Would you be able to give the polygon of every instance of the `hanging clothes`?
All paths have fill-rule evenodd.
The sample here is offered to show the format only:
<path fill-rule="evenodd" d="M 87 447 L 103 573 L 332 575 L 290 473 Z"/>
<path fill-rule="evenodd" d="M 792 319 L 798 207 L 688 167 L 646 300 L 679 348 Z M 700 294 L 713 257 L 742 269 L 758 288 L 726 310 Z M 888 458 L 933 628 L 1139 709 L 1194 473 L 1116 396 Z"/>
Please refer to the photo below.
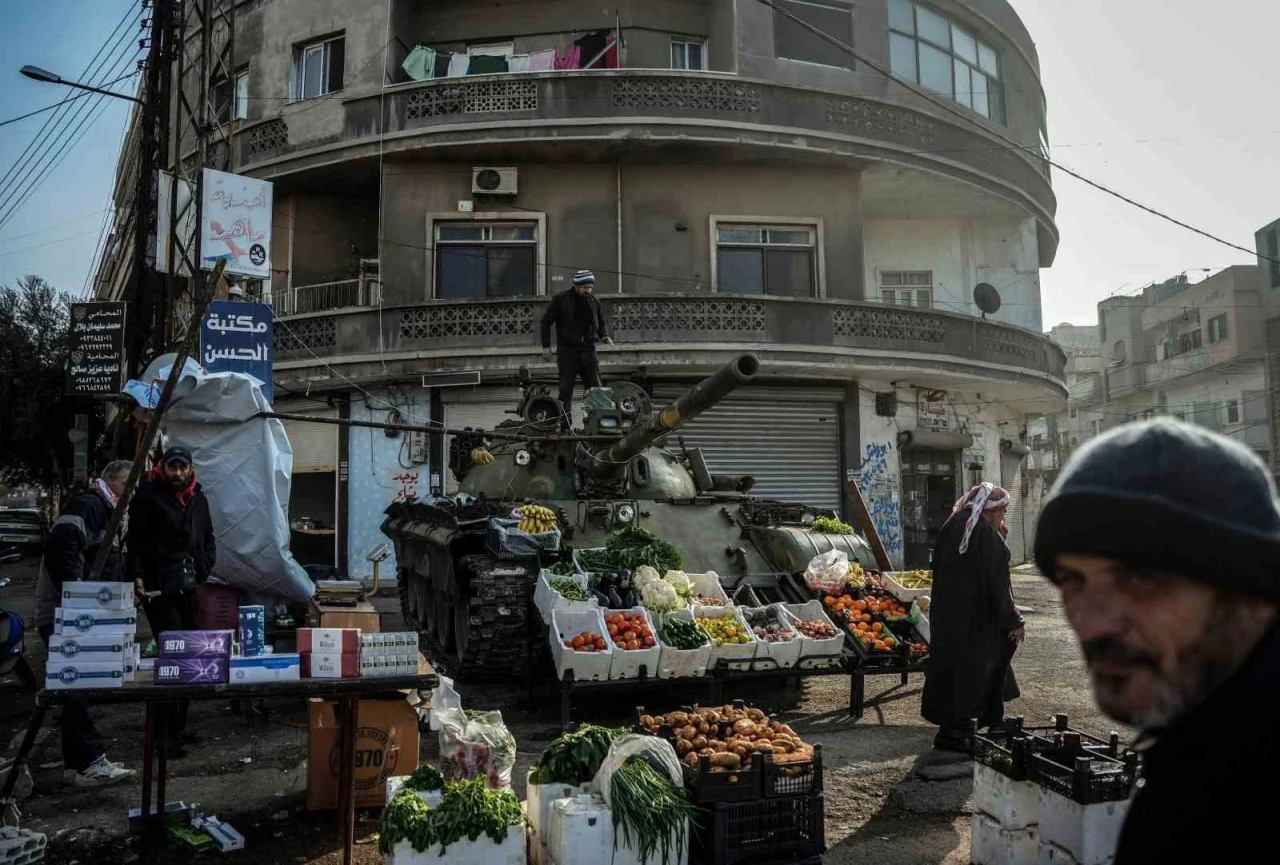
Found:
<path fill-rule="evenodd" d="M 578 68 L 588 68 L 591 63 L 606 47 L 611 31 L 599 31 L 585 35 L 574 42 L 582 50 Z M 591 68 L 600 68 L 599 61 Z"/>
<path fill-rule="evenodd" d="M 546 49 L 546 50 L 535 52 L 529 55 L 529 71 L 534 72 L 551 71 L 557 68 L 556 63 L 557 57 L 555 49 Z"/>
<path fill-rule="evenodd" d="M 456 53 L 451 56 L 450 63 L 448 69 L 448 77 L 459 77 L 466 76 L 472 59 L 469 55 L 462 53 Z"/>
<path fill-rule="evenodd" d="M 530 67 L 531 63 L 531 55 L 525 54 L 520 55 L 513 55 L 508 60 L 508 71 L 514 73 L 527 72 L 531 71 Z"/>
<path fill-rule="evenodd" d="M 436 50 L 423 45 L 418 45 L 411 51 L 402 64 L 402 69 L 413 81 L 422 81 L 434 77 L 436 60 Z"/>
<path fill-rule="evenodd" d="M 579 68 L 581 62 L 582 50 L 580 46 L 576 43 L 568 49 L 567 53 L 561 54 L 557 54 L 554 64 L 554 68 L 558 70 L 569 70 Z"/>
<path fill-rule="evenodd" d="M 451 60 L 454 54 L 443 52 L 437 52 L 435 59 L 433 78 L 444 78 L 449 76 L 449 71 Z"/>
<path fill-rule="evenodd" d="M 470 56 L 470 63 L 466 75 L 475 75 L 509 72 L 509 62 L 506 55 L 482 55 L 478 54 Z"/>

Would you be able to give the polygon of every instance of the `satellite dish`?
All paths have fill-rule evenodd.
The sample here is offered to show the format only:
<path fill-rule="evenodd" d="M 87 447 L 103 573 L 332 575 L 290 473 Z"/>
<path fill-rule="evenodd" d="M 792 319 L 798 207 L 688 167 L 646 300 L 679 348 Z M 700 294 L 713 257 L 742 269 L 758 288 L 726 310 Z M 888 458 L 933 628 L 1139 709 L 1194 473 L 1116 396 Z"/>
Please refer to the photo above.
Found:
<path fill-rule="evenodd" d="M 984 282 L 977 285 L 973 291 L 974 302 L 981 311 L 984 317 L 989 314 L 995 314 L 1001 307 L 1001 297 L 993 285 Z"/>

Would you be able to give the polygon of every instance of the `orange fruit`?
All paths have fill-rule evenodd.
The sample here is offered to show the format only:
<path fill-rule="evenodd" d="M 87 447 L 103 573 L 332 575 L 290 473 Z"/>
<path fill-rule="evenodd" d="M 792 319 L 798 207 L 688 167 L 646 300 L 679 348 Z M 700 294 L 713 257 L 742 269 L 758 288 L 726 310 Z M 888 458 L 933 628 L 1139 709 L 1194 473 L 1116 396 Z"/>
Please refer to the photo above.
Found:
<path fill-rule="evenodd" d="M 871 630 L 878 633 L 883 631 L 883 624 L 879 622 L 876 622 L 871 625 Z"/>

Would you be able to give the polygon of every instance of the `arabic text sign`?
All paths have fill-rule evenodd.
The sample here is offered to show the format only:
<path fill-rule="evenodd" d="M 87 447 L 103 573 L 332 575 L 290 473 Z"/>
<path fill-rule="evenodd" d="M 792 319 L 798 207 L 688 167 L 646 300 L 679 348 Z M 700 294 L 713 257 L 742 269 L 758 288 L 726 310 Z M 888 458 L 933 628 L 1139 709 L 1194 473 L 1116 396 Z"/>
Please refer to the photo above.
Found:
<path fill-rule="evenodd" d="M 212 301 L 201 324 L 201 351 L 199 362 L 207 372 L 237 372 L 249 374 L 261 381 L 263 393 L 269 403 L 273 402 L 272 377 L 273 353 L 272 308 L 264 304 L 228 301 Z"/>
<path fill-rule="evenodd" d="M 123 359 L 126 307 L 125 302 L 93 302 L 71 304 L 71 347 L 68 369 L 69 374 L 68 395 L 76 396 L 117 393 L 123 385 L 124 364 Z"/>
<path fill-rule="evenodd" d="M 271 275 L 270 245 L 272 222 L 272 182 L 205 168 L 202 181 L 201 268 L 212 270 L 219 260 L 226 260 L 226 273 L 269 279 Z"/>

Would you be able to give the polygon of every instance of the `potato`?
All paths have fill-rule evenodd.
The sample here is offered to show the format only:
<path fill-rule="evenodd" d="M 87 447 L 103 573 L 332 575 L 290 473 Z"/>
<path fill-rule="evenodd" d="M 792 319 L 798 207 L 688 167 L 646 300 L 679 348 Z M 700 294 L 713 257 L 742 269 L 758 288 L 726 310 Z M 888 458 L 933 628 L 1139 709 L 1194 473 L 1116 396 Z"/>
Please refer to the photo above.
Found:
<path fill-rule="evenodd" d="M 708 747 L 709 741 L 705 735 L 697 735 L 692 741 L 692 747 L 696 750 L 701 750 Z"/>
<path fill-rule="evenodd" d="M 735 770 L 741 767 L 741 758 L 739 755 L 730 753 L 722 753 L 714 755 L 711 759 L 711 763 L 713 767 L 731 770 Z"/>
<path fill-rule="evenodd" d="M 675 728 L 681 728 L 685 726 L 690 722 L 687 713 L 678 711 L 669 713 L 666 717 L 666 723 Z"/>
<path fill-rule="evenodd" d="M 713 749 L 709 748 L 698 749 L 696 753 L 700 756 L 706 756 L 711 757 L 716 753 Z"/>
<path fill-rule="evenodd" d="M 694 750 L 693 745 L 687 740 L 679 738 L 675 744 L 675 750 L 678 757 L 683 757 L 685 756 Z"/>
<path fill-rule="evenodd" d="M 786 735 L 793 736 L 797 735 L 792 728 L 785 724 L 780 724 L 778 730 Z"/>
<path fill-rule="evenodd" d="M 760 753 L 773 753 L 773 745 L 767 742 L 756 742 L 753 747 L 753 751 Z"/>
<path fill-rule="evenodd" d="M 774 732 L 766 728 L 758 727 L 756 731 L 756 739 L 768 741 L 774 738 Z"/>
<path fill-rule="evenodd" d="M 640 725 L 652 730 L 657 728 L 659 724 L 653 716 L 645 714 L 640 716 L 639 721 Z"/>
<path fill-rule="evenodd" d="M 753 721 L 747 719 L 743 719 L 735 722 L 733 726 L 734 732 L 740 734 L 754 734 L 756 727 Z"/>
<path fill-rule="evenodd" d="M 790 754 L 796 750 L 796 746 L 784 739 L 773 741 L 774 753 Z"/>
<path fill-rule="evenodd" d="M 683 763 L 695 769 L 699 763 L 699 756 L 695 753 L 691 752 L 683 758 Z"/>
<path fill-rule="evenodd" d="M 750 708 L 745 711 L 746 718 L 754 722 L 758 722 L 767 720 L 765 713 L 756 708 Z"/>

